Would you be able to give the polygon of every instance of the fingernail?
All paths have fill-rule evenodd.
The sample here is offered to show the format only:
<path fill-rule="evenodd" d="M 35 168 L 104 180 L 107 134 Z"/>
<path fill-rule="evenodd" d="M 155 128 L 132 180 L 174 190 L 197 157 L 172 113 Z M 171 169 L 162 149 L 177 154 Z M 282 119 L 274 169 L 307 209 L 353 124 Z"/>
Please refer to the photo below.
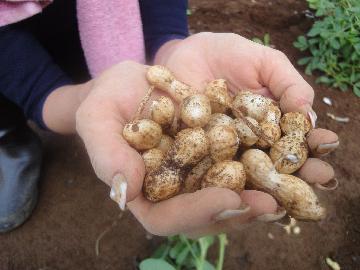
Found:
<path fill-rule="evenodd" d="M 312 126 L 314 129 L 316 126 L 317 116 L 314 110 L 313 111 L 312 107 L 308 113 L 309 118 Z"/>
<path fill-rule="evenodd" d="M 316 187 L 321 190 L 330 191 L 337 189 L 337 188 L 339 185 L 339 181 L 335 178 L 332 179 L 328 182 L 326 184 L 322 184 L 316 183 L 315 186 Z"/>
<path fill-rule="evenodd" d="M 215 221 L 219 221 L 228 219 L 230 218 L 242 216 L 250 211 L 250 207 L 248 204 L 244 203 L 242 203 L 238 209 L 232 210 L 225 210 L 219 213 L 214 219 Z"/>
<path fill-rule="evenodd" d="M 283 218 L 286 214 L 286 210 L 284 208 L 280 207 L 279 207 L 275 213 L 264 214 L 256 217 L 255 220 L 257 221 L 269 223 L 267 222 L 274 222 L 279 220 Z"/>
<path fill-rule="evenodd" d="M 120 209 L 124 211 L 125 210 L 126 202 L 127 182 L 125 178 L 122 174 L 118 174 L 116 175 L 115 175 L 112 181 L 112 184 L 110 192 L 110 198 L 115 201 L 119 205 Z"/>
<path fill-rule="evenodd" d="M 333 143 L 321 144 L 317 147 L 316 152 L 317 154 L 322 155 L 326 155 L 333 151 L 334 150 L 339 146 L 339 141 L 337 141 Z"/>

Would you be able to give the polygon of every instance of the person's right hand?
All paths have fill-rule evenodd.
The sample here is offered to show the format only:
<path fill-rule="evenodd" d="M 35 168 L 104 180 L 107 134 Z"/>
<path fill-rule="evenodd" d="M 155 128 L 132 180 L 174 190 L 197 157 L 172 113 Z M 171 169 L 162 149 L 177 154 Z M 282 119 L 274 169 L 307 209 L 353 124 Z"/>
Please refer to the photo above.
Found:
<path fill-rule="evenodd" d="M 141 155 L 134 149 L 128 145 L 121 135 L 125 123 L 131 121 L 137 109 L 149 86 L 145 78 L 147 67 L 133 62 L 123 62 L 105 71 L 92 82 L 92 89 L 77 111 L 76 120 L 77 130 L 84 143 L 97 176 L 111 187 L 127 186 L 126 199 L 129 209 L 141 223 L 147 231 L 153 234 L 162 236 L 183 233 L 192 236 L 197 236 L 212 233 L 222 232 L 241 228 L 253 220 L 266 221 L 274 221 L 285 215 L 284 211 L 279 211 L 278 206 L 274 198 L 267 194 L 259 191 L 243 191 L 240 195 L 230 190 L 222 188 L 207 188 L 194 193 L 182 194 L 161 202 L 153 203 L 144 198 L 142 191 L 142 186 L 145 174 L 144 165 Z M 153 98 L 165 94 L 154 91 Z M 249 205 L 250 211 L 244 210 L 244 205 Z"/>

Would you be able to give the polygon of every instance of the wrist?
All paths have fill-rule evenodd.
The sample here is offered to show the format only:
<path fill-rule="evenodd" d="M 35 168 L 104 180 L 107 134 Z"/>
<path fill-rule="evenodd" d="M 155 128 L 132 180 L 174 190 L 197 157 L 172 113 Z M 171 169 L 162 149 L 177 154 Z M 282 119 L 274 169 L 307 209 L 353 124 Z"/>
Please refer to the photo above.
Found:
<path fill-rule="evenodd" d="M 154 60 L 154 64 L 162 65 L 166 65 L 167 60 L 170 56 L 176 49 L 182 41 L 182 39 L 173 39 L 163 44 L 159 49 L 155 55 Z"/>
<path fill-rule="evenodd" d="M 92 81 L 90 81 L 85 83 L 76 85 L 68 85 L 62 86 L 54 90 L 46 99 L 44 103 L 42 114 L 43 114 L 43 121 L 47 128 L 52 131 L 57 133 L 64 134 L 70 134 L 75 133 L 75 117 L 77 109 L 90 92 L 92 84 Z"/>

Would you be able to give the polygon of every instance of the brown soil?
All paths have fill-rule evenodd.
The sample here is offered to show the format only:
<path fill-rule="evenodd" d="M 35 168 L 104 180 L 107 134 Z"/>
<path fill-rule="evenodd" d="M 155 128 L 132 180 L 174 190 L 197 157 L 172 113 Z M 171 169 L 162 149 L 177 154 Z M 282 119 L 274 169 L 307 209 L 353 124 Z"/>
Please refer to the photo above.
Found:
<path fill-rule="evenodd" d="M 118 219 L 119 211 L 116 205 L 109 200 L 107 187 L 97 180 L 93 173 L 81 143 L 75 138 L 65 138 L 53 135 L 43 134 L 45 149 L 45 161 L 38 205 L 30 220 L 20 228 L 6 235 L 0 235 L 0 269 L 8 270 L 13 269 L 135 269 L 138 259 L 148 256 L 160 240 L 156 238 L 148 241 L 145 232 L 129 212 Z M 230 234 L 230 244 L 226 253 L 225 269 L 292 269 L 296 270 L 311 269 L 329 269 L 324 261 L 327 256 L 337 261 L 343 269 L 360 269 L 360 184 L 359 147 L 360 121 L 360 101 L 350 92 L 344 93 L 316 85 L 313 77 L 306 77 L 316 90 L 315 108 L 319 117 L 319 126 L 333 130 L 339 134 L 341 142 L 339 149 L 325 159 L 334 165 L 341 186 L 334 192 L 320 192 L 321 200 L 325 202 L 330 214 L 327 219 L 320 223 L 299 223 L 301 230 L 300 235 L 287 235 L 283 229 L 274 225 L 257 225 L 245 231 Z M 309 28 L 311 21 L 304 16 L 306 5 L 305 1 L 289 0 L 218 1 L 212 0 L 192 0 L 191 7 L 193 13 L 190 17 L 190 24 L 193 32 L 205 31 L 234 32 L 250 38 L 261 37 L 266 33 L 270 33 L 272 45 L 285 52 L 294 63 L 300 55 L 292 46 L 294 39 Z M 326 116 L 326 112 L 350 117 L 350 123 L 344 124 L 335 122 Z M 101 240 L 99 257 L 95 253 L 95 243 L 98 236 L 105 230 L 109 230 Z M 335 104 L 331 108 L 320 101 L 325 96 L 330 97 Z M 273 233 L 274 239 L 268 237 L 269 232 Z"/>

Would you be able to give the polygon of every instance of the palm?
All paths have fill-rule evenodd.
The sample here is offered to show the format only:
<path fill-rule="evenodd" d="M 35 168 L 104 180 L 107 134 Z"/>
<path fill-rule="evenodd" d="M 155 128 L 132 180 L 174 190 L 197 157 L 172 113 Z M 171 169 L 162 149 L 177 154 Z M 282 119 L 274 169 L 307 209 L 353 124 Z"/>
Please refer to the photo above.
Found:
<path fill-rule="evenodd" d="M 209 80 L 220 78 L 226 79 L 230 89 L 234 93 L 242 89 L 250 89 L 254 92 L 275 98 L 279 100 L 284 111 L 293 111 L 295 110 L 305 112 L 311 107 L 314 95 L 312 88 L 293 67 L 284 54 L 271 48 L 262 46 L 237 35 L 233 34 L 226 34 L 200 33 L 189 38 L 183 41 L 170 56 L 160 62 L 172 70 L 179 79 L 201 90 Z"/>
<path fill-rule="evenodd" d="M 161 63 L 166 66 L 175 73 L 176 77 L 185 82 L 200 90 L 204 88 L 205 84 L 209 81 L 214 79 L 221 78 L 226 79 L 231 91 L 235 92 L 239 89 L 251 89 L 256 91 L 265 89 L 260 80 L 258 71 L 261 64 L 261 58 L 264 51 L 262 46 L 259 46 L 248 40 L 231 34 L 201 34 L 192 37 L 182 43 L 171 56 Z M 233 40 L 236 36 L 241 42 L 235 47 Z M 234 55 L 234 51 L 239 52 Z"/>

